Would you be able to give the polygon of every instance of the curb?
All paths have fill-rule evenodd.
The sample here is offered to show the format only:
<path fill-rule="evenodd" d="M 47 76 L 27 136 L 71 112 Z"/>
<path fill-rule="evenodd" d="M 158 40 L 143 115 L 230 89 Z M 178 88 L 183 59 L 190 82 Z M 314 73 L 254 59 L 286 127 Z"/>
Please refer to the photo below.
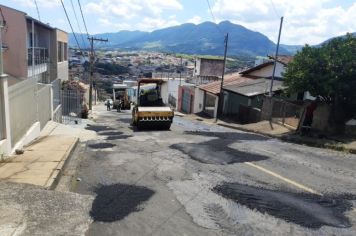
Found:
<path fill-rule="evenodd" d="M 46 184 L 44 187 L 45 187 L 45 189 L 51 190 L 55 189 L 62 175 L 63 170 L 68 162 L 72 154 L 77 146 L 79 142 L 79 138 L 76 138 L 72 145 L 70 146 L 64 155 L 64 156 L 57 166 L 55 170 L 53 171 Z"/>
<path fill-rule="evenodd" d="M 263 133 L 258 131 L 254 131 L 243 128 L 221 123 L 218 123 L 218 125 L 225 127 L 242 131 L 251 133 L 255 133 L 264 136 L 272 138 L 276 138 L 281 140 L 287 142 L 306 145 L 311 147 L 315 147 L 329 149 L 337 151 L 346 151 L 353 154 L 356 154 L 356 149 L 351 148 L 347 148 L 341 145 L 324 143 L 319 143 L 308 140 L 301 140 L 296 138 L 292 138 L 287 136 L 281 136 Z"/>
<path fill-rule="evenodd" d="M 259 135 L 268 137 L 273 138 L 280 138 L 280 137 L 275 135 L 263 133 L 262 132 L 256 131 L 251 130 L 240 127 L 238 127 L 222 123 L 217 123 L 217 125 L 233 129 L 238 130 L 245 132 L 254 133 Z"/>

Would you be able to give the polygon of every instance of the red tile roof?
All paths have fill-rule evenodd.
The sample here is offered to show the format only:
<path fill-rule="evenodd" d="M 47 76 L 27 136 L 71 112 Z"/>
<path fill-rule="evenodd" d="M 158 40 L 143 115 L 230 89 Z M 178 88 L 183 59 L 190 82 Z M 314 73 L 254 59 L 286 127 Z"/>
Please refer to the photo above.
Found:
<path fill-rule="evenodd" d="M 223 86 L 243 84 L 249 81 L 250 81 L 254 80 L 250 78 L 244 76 L 239 73 L 234 73 L 230 74 L 226 74 L 224 78 L 224 82 Z M 198 86 L 201 89 L 205 91 L 213 94 L 218 95 L 220 92 L 221 81 L 217 81 Z"/>

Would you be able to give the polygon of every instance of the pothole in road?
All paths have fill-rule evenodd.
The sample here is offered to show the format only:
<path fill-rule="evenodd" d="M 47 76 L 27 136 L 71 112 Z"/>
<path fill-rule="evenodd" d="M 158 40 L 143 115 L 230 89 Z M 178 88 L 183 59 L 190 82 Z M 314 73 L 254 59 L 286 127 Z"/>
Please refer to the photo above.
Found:
<path fill-rule="evenodd" d="M 213 140 L 203 143 L 193 144 L 189 143 L 175 144 L 171 145 L 171 148 L 176 149 L 182 152 L 187 155 L 192 159 L 206 164 L 211 164 L 224 165 L 244 162 L 249 161 L 256 161 L 265 160 L 269 158 L 262 155 L 239 151 L 231 148 L 227 147 L 225 143 Z"/>
<path fill-rule="evenodd" d="M 90 215 L 95 221 L 108 222 L 112 222 L 124 219 L 127 216 L 133 212 L 136 212 L 142 210 L 142 203 L 146 202 L 152 197 L 155 192 L 152 190 L 143 186 L 139 186 L 122 184 L 116 184 L 112 185 L 102 186 L 94 190 L 97 195 L 93 202 L 91 212 L 90 210 Z"/>
<path fill-rule="evenodd" d="M 126 139 L 130 137 L 132 137 L 132 135 L 117 135 L 115 136 L 110 136 L 106 137 L 106 140 L 113 140 Z"/>
<path fill-rule="evenodd" d="M 122 135 L 123 133 L 124 132 L 116 131 L 110 131 L 108 132 L 103 132 L 99 133 L 99 135 L 110 136 Z"/>
<path fill-rule="evenodd" d="M 85 126 L 85 129 L 97 132 L 112 130 L 114 129 L 107 126 L 94 125 L 90 125 L 88 124 L 86 128 Z"/>
<path fill-rule="evenodd" d="M 310 194 L 292 193 L 253 187 L 236 183 L 227 183 L 214 187 L 213 191 L 224 197 L 232 200 L 251 209 L 256 210 L 262 213 L 266 213 L 280 219 L 300 225 L 304 227 L 313 228 L 319 228 L 325 225 L 335 227 L 342 228 L 351 227 L 351 223 L 349 221 L 344 215 L 345 212 L 352 209 L 352 204 L 340 196 L 326 197 L 322 197 L 318 195 Z"/>
<path fill-rule="evenodd" d="M 111 148 L 115 146 L 114 144 L 110 143 L 97 143 L 93 144 L 89 144 L 88 146 L 91 148 L 96 149 L 100 149 Z"/>

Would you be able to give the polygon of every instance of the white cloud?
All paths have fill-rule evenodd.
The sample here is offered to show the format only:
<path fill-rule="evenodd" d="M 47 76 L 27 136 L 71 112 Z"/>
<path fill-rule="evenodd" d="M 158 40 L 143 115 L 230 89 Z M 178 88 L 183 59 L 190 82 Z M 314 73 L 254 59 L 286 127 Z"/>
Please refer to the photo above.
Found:
<path fill-rule="evenodd" d="M 280 15 L 284 15 L 284 22 L 281 42 L 293 44 L 305 44 L 303 43 L 315 44 L 319 43 L 330 37 L 356 31 L 356 3 L 348 7 L 335 6 L 331 7 L 330 0 L 300 0 L 296 1 L 286 0 L 251 0 L 247 1 L 223 0 L 216 0 L 213 6 L 213 11 L 218 20 L 223 20 L 228 19 L 235 23 L 241 24 L 246 27 L 260 32 L 265 34 L 275 42 L 278 34 L 279 20 Z"/>
<path fill-rule="evenodd" d="M 186 22 L 189 22 L 187 23 L 200 24 L 202 22 L 202 18 L 201 17 L 196 15 L 197 16 L 194 16 Z"/>
<path fill-rule="evenodd" d="M 100 1 L 91 1 L 85 5 L 85 10 L 86 14 L 93 14 L 99 15 L 101 25 L 110 26 L 114 27 L 116 29 L 134 29 L 148 31 L 179 24 L 179 23 L 176 19 L 176 15 L 169 15 L 166 20 L 161 16 L 168 11 L 179 11 L 183 9 L 183 7 L 179 0 L 102 0 Z M 113 22 L 121 22 L 119 24 Z"/>
<path fill-rule="evenodd" d="M 51 8 L 59 6 L 60 4 L 58 0 L 37 0 L 38 7 L 41 8 Z M 35 4 L 33 0 L 13 0 L 13 1 L 22 6 L 25 7 L 35 8 Z"/>
<path fill-rule="evenodd" d="M 159 17 L 164 11 L 169 10 L 181 10 L 184 8 L 178 0 L 116 0 L 102 0 L 100 1 L 93 1 L 86 4 L 85 8 L 88 13 L 92 12 L 97 13 L 103 15 L 117 17 L 122 17 L 125 19 L 131 19 L 135 17 L 143 17 L 141 16 L 150 17 Z"/>
<path fill-rule="evenodd" d="M 145 17 L 141 22 L 135 25 L 135 29 L 146 31 L 151 31 L 157 29 L 159 29 L 172 26 L 179 25 L 179 23 L 177 20 L 173 19 L 167 20 L 160 18 L 155 18 Z"/>

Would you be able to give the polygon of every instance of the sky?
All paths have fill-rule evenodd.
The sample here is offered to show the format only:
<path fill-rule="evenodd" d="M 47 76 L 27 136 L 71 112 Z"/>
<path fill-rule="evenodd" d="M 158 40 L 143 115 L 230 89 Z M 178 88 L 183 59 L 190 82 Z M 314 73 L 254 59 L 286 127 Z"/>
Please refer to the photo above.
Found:
<path fill-rule="evenodd" d="M 284 15 L 284 20 L 281 39 L 282 44 L 300 45 L 309 44 L 318 44 L 329 38 L 345 34 L 349 32 L 356 32 L 356 0 L 80 0 L 89 34 L 115 32 L 122 30 L 136 30 L 149 31 L 190 22 L 196 24 L 206 21 L 220 22 L 226 20 L 242 25 L 249 29 L 263 33 L 273 41 L 277 41 L 280 17 Z M 71 32 L 69 25 L 64 13 L 60 0 L 37 0 L 40 20 L 53 26 Z M 85 32 L 85 30 L 79 9 L 78 0 L 62 0 L 68 13 L 75 32 Z M 35 18 L 38 18 L 35 4 L 35 0 L 1 0 L 1 4 L 20 10 Z M 74 11 L 76 12 L 78 23 L 75 18 Z M 211 10 L 210 12 L 208 2 L 210 3 Z"/>

